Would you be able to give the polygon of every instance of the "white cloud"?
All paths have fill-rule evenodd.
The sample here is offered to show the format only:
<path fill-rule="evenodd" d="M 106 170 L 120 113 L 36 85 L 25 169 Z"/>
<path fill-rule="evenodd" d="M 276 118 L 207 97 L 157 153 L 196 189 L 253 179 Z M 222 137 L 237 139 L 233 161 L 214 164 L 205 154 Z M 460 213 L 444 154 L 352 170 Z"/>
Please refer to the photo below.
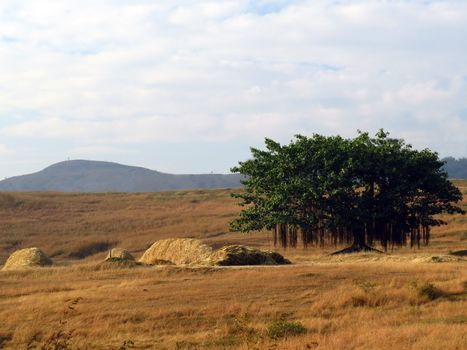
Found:
<path fill-rule="evenodd" d="M 354 135 L 356 129 L 375 131 L 382 126 L 399 136 L 406 136 L 418 147 L 432 147 L 444 154 L 467 155 L 467 143 L 462 131 L 467 129 L 467 43 L 467 3 L 459 1 L 323 1 L 197 1 L 179 0 L 167 2 L 132 0 L 73 1 L 69 0 L 2 0 L 0 4 L 0 136 L 8 142 L 33 142 L 39 148 L 42 140 L 71 140 L 76 149 L 98 145 L 96 153 L 104 152 L 103 145 L 121 145 L 131 143 L 172 142 L 192 143 L 225 140 L 246 140 L 255 143 L 265 136 L 288 140 L 293 134 L 319 132 Z"/>
<path fill-rule="evenodd" d="M 6 145 L 0 144 L 0 156 L 10 155 L 14 154 L 13 150 L 9 149 Z"/>

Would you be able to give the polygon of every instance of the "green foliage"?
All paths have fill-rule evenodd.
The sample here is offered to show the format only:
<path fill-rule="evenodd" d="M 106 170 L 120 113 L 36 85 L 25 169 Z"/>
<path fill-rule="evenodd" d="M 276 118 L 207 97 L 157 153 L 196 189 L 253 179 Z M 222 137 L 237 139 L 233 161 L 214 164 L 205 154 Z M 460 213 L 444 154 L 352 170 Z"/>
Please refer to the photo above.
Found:
<path fill-rule="evenodd" d="M 372 244 L 378 239 L 386 250 L 389 244 L 402 245 L 409 239 L 411 244 L 428 243 L 431 226 L 444 224 L 434 215 L 442 213 L 463 213 L 462 209 L 452 204 L 462 199 L 462 194 L 447 178 L 437 154 L 426 149 L 420 151 L 414 150 L 402 140 L 390 138 L 388 133 L 381 130 L 372 138 L 368 133 L 361 133 L 353 139 L 345 139 L 339 136 L 324 136 L 316 134 L 309 138 L 299 135 L 288 145 L 282 145 L 270 139 L 265 140 L 266 150 L 252 149 L 252 159 L 240 163 L 232 171 L 245 175 L 245 191 L 231 195 L 241 200 L 240 205 L 244 207 L 239 216 L 230 224 L 233 230 L 245 232 L 264 229 L 273 230 L 276 244 L 279 240 L 283 246 L 296 246 L 299 233 L 305 246 L 310 243 L 352 243 L 360 248 Z"/>
<path fill-rule="evenodd" d="M 292 336 L 300 335 L 301 334 L 306 333 L 306 328 L 302 324 L 298 322 L 277 321 L 268 326 L 267 333 L 270 338 L 276 340 L 282 338 L 286 338 Z"/>

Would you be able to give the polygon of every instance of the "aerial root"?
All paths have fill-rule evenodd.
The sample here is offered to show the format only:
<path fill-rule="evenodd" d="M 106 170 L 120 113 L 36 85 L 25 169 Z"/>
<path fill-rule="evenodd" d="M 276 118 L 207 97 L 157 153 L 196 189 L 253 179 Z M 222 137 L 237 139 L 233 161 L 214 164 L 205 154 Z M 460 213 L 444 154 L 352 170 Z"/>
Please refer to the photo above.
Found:
<path fill-rule="evenodd" d="M 354 245 L 332 253 L 330 255 L 348 254 L 353 253 L 368 252 L 372 252 L 382 254 L 384 254 L 384 252 L 380 250 L 373 248 L 372 247 L 365 244 L 361 245 Z"/>

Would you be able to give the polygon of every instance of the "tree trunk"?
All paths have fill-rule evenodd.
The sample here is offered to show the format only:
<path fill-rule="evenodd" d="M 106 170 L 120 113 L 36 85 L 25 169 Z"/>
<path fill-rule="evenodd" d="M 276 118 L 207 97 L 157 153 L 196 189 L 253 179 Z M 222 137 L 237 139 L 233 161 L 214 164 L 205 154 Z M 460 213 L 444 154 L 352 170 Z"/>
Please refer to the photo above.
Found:
<path fill-rule="evenodd" d="M 363 229 L 360 229 L 355 232 L 354 237 L 354 241 L 352 245 L 351 246 L 335 252 L 331 253 L 331 255 L 344 254 L 363 252 L 374 252 L 383 253 L 383 252 L 372 247 L 366 244 L 365 238 L 365 234 Z"/>

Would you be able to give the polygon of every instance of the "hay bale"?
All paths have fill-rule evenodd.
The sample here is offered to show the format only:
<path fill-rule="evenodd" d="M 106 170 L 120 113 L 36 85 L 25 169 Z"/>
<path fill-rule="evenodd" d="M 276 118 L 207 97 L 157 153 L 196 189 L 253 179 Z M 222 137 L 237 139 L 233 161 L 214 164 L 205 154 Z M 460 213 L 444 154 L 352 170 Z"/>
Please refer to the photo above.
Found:
<path fill-rule="evenodd" d="M 177 265 L 206 265 L 212 254 L 212 248 L 195 239 L 166 239 L 155 242 L 143 255 L 139 261 L 149 265 L 157 265 L 163 260 L 165 264 L 170 263 Z"/>
<path fill-rule="evenodd" d="M 32 267 L 39 267 L 48 266 L 52 265 L 52 260 L 45 255 L 39 248 L 33 247 L 19 250 L 12 253 L 6 262 L 2 270 L 14 270 Z"/>
<path fill-rule="evenodd" d="M 281 254 L 270 251 L 263 251 L 253 248 L 240 245 L 230 245 L 221 248 L 212 254 L 210 261 L 211 265 L 226 266 L 258 265 L 275 265 L 290 264 L 290 261 L 284 258 Z"/>
<path fill-rule="evenodd" d="M 167 239 L 155 242 L 143 255 L 139 261 L 149 265 L 165 265 L 169 264 L 180 265 L 228 266 L 255 265 L 274 265 L 289 264 L 291 262 L 278 253 L 269 251 L 263 251 L 253 248 L 240 245 L 229 245 L 215 251 L 210 247 L 195 239 Z"/>
<path fill-rule="evenodd" d="M 122 260 L 134 261 L 135 260 L 134 258 L 128 250 L 119 248 L 114 248 L 110 250 L 105 260 L 113 260 L 117 259 Z"/>

